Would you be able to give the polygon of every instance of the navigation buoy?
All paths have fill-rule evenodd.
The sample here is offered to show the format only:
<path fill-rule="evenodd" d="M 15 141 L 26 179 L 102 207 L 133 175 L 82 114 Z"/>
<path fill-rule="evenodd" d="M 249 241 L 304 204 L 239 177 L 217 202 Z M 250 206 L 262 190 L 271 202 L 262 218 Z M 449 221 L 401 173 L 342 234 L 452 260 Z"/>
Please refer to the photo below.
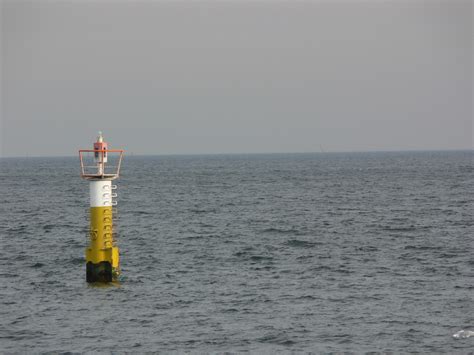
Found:
<path fill-rule="evenodd" d="M 113 222 L 116 216 L 116 185 L 112 185 L 112 181 L 118 178 L 124 150 L 109 150 L 108 145 L 104 140 L 100 131 L 92 150 L 79 150 L 79 154 L 81 166 L 81 177 L 89 181 L 90 189 L 90 219 L 89 244 L 86 249 L 85 255 L 86 259 L 86 281 L 90 283 L 95 282 L 111 282 L 116 280 L 120 272 L 119 261 L 119 249 L 116 243 L 116 235 Z"/>

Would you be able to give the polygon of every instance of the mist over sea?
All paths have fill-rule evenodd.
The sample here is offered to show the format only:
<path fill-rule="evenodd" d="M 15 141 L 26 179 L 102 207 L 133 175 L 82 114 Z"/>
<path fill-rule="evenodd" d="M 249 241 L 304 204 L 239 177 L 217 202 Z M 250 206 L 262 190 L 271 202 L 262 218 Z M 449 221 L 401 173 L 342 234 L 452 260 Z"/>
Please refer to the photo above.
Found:
<path fill-rule="evenodd" d="M 127 351 L 131 352 L 160 351 L 284 353 L 290 352 L 369 351 L 465 353 L 474 350 L 474 338 L 453 338 L 461 329 L 474 330 L 474 261 L 473 246 L 474 224 L 474 151 L 433 152 L 349 153 L 125 157 L 118 185 L 118 231 L 122 273 L 119 284 L 99 287 L 86 284 L 84 252 L 87 243 L 89 198 L 88 183 L 80 179 L 78 158 L 0 158 L 0 352 Z"/>

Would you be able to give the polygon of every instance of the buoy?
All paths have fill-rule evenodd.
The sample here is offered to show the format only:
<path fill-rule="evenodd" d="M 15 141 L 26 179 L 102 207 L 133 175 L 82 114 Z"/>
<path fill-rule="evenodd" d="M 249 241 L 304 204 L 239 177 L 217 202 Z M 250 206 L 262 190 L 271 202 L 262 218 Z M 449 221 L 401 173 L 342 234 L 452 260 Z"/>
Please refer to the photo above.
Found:
<path fill-rule="evenodd" d="M 83 149 L 79 151 L 82 178 L 89 181 L 90 189 L 90 225 L 88 245 L 85 252 L 86 264 L 86 279 L 87 283 L 100 282 L 110 282 L 115 281 L 120 273 L 119 256 L 119 249 L 116 243 L 115 232 L 113 221 L 116 216 L 116 186 L 112 185 L 112 181 L 118 178 L 124 150 L 109 150 L 108 145 L 104 140 L 100 131 L 92 150 Z"/>

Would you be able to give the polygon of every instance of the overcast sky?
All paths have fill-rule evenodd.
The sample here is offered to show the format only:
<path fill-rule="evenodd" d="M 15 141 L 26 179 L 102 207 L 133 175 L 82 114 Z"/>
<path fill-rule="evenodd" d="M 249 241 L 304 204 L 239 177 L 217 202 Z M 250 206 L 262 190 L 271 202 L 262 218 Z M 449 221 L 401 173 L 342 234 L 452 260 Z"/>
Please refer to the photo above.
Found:
<path fill-rule="evenodd" d="M 0 156 L 75 155 L 78 148 L 89 148 L 99 130 L 103 131 L 112 148 L 123 148 L 136 154 L 291 152 L 335 151 L 473 149 L 473 135 L 473 2 L 467 0 L 421 1 L 294 1 L 33 1 L 3 0 L 1 19 L 1 65 L 2 71 Z"/>

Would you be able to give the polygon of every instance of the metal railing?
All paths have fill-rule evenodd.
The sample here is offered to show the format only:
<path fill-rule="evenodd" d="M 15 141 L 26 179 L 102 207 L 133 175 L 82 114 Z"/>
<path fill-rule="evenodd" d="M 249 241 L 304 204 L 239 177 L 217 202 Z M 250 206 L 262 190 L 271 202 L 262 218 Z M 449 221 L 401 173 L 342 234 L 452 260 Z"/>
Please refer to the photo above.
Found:
<path fill-rule="evenodd" d="M 79 150 L 79 154 L 81 169 L 81 177 L 86 178 L 118 178 L 119 176 L 124 150 L 91 150 Z M 109 158 L 114 165 L 108 163 Z"/>

